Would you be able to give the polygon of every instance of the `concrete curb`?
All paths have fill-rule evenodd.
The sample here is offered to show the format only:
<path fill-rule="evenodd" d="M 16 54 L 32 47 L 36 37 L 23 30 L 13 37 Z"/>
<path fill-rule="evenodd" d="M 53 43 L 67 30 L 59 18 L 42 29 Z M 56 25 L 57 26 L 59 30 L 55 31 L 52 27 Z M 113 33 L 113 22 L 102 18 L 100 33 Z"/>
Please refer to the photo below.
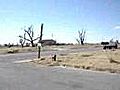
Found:
<path fill-rule="evenodd" d="M 19 61 L 15 61 L 12 63 L 27 63 L 32 61 L 34 60 L 23 60 Z"/>

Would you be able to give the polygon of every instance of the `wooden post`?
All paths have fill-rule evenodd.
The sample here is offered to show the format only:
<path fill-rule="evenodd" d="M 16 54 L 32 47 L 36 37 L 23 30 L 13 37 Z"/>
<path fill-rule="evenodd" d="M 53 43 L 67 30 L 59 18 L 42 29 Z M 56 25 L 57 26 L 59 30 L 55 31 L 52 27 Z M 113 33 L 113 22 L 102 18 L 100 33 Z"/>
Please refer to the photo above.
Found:
<path fill-rule="evenodd" d="M 42 57 L 41 56 L 40 53 L 41 55 L 41 49 L 42 37 L 43 33 L 42 35 L 43 31 L 43 22 L 41 25 L 40 37 L 39 41 L 38 45 L 39 43 L 38 48 L 38 58 Z"/>
<path fill-rule="evenodd" d="M 38 43 L 38 58 L 40 58 L 41 47 L 41 43 Z"/>
<path fill-rule="evenodd" d="M 52 57 L 53 61 L 56 61 L 56 54 Z"/>

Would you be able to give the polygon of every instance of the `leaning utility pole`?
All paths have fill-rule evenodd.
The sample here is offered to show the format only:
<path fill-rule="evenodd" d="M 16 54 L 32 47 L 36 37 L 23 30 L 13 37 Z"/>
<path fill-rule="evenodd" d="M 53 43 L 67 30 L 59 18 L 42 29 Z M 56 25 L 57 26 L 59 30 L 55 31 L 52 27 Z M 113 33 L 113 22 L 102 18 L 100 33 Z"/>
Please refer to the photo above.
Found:
<path fill-rule="evenodd" d="M 42 39 L 43 33 L 42 35 L 43 31 L 43 22 L 41 25 L 40 38 L 38 44 L 38 58 L 40 58 L 41 54 L 40 56 L 41 51 L 41 47 Z"/>

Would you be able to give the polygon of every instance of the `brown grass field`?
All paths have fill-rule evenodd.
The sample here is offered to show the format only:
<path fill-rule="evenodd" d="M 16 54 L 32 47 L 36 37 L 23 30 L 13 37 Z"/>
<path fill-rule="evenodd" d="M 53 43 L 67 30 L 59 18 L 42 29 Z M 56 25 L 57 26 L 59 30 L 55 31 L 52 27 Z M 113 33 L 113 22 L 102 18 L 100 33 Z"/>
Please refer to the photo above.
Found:
<path fill-rule="evenodd" d="M 100 50 L 102 51 L 93 51 L 87 52 L 75 53 L 71 53 L 67 55 L 62 55 L 58 56 L 56 61 L 53 61 L 51 57 L 47 57 L 41 58 L 41 60 L 36 59 L 31 62 L 33 62 L 41 65 L 50 66 L 57 66 L 72 67 L 80 69 L 84 69 L 96 71 L 103 71 L 113 73 L 120 73 L 120 50 L 108 50 L 104 51 Z"/>

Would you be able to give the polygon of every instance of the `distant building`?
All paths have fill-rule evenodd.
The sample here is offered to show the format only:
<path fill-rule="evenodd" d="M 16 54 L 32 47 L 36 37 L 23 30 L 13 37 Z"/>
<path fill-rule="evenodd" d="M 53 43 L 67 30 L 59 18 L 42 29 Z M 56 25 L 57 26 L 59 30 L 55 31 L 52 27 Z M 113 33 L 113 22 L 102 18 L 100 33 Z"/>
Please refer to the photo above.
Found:
<path fill-rule="evenodd" d="M 42 45 L 56 45 L 56 41 L 52 39 L 45 39 L 47 40 L 42 40 Z"/>

